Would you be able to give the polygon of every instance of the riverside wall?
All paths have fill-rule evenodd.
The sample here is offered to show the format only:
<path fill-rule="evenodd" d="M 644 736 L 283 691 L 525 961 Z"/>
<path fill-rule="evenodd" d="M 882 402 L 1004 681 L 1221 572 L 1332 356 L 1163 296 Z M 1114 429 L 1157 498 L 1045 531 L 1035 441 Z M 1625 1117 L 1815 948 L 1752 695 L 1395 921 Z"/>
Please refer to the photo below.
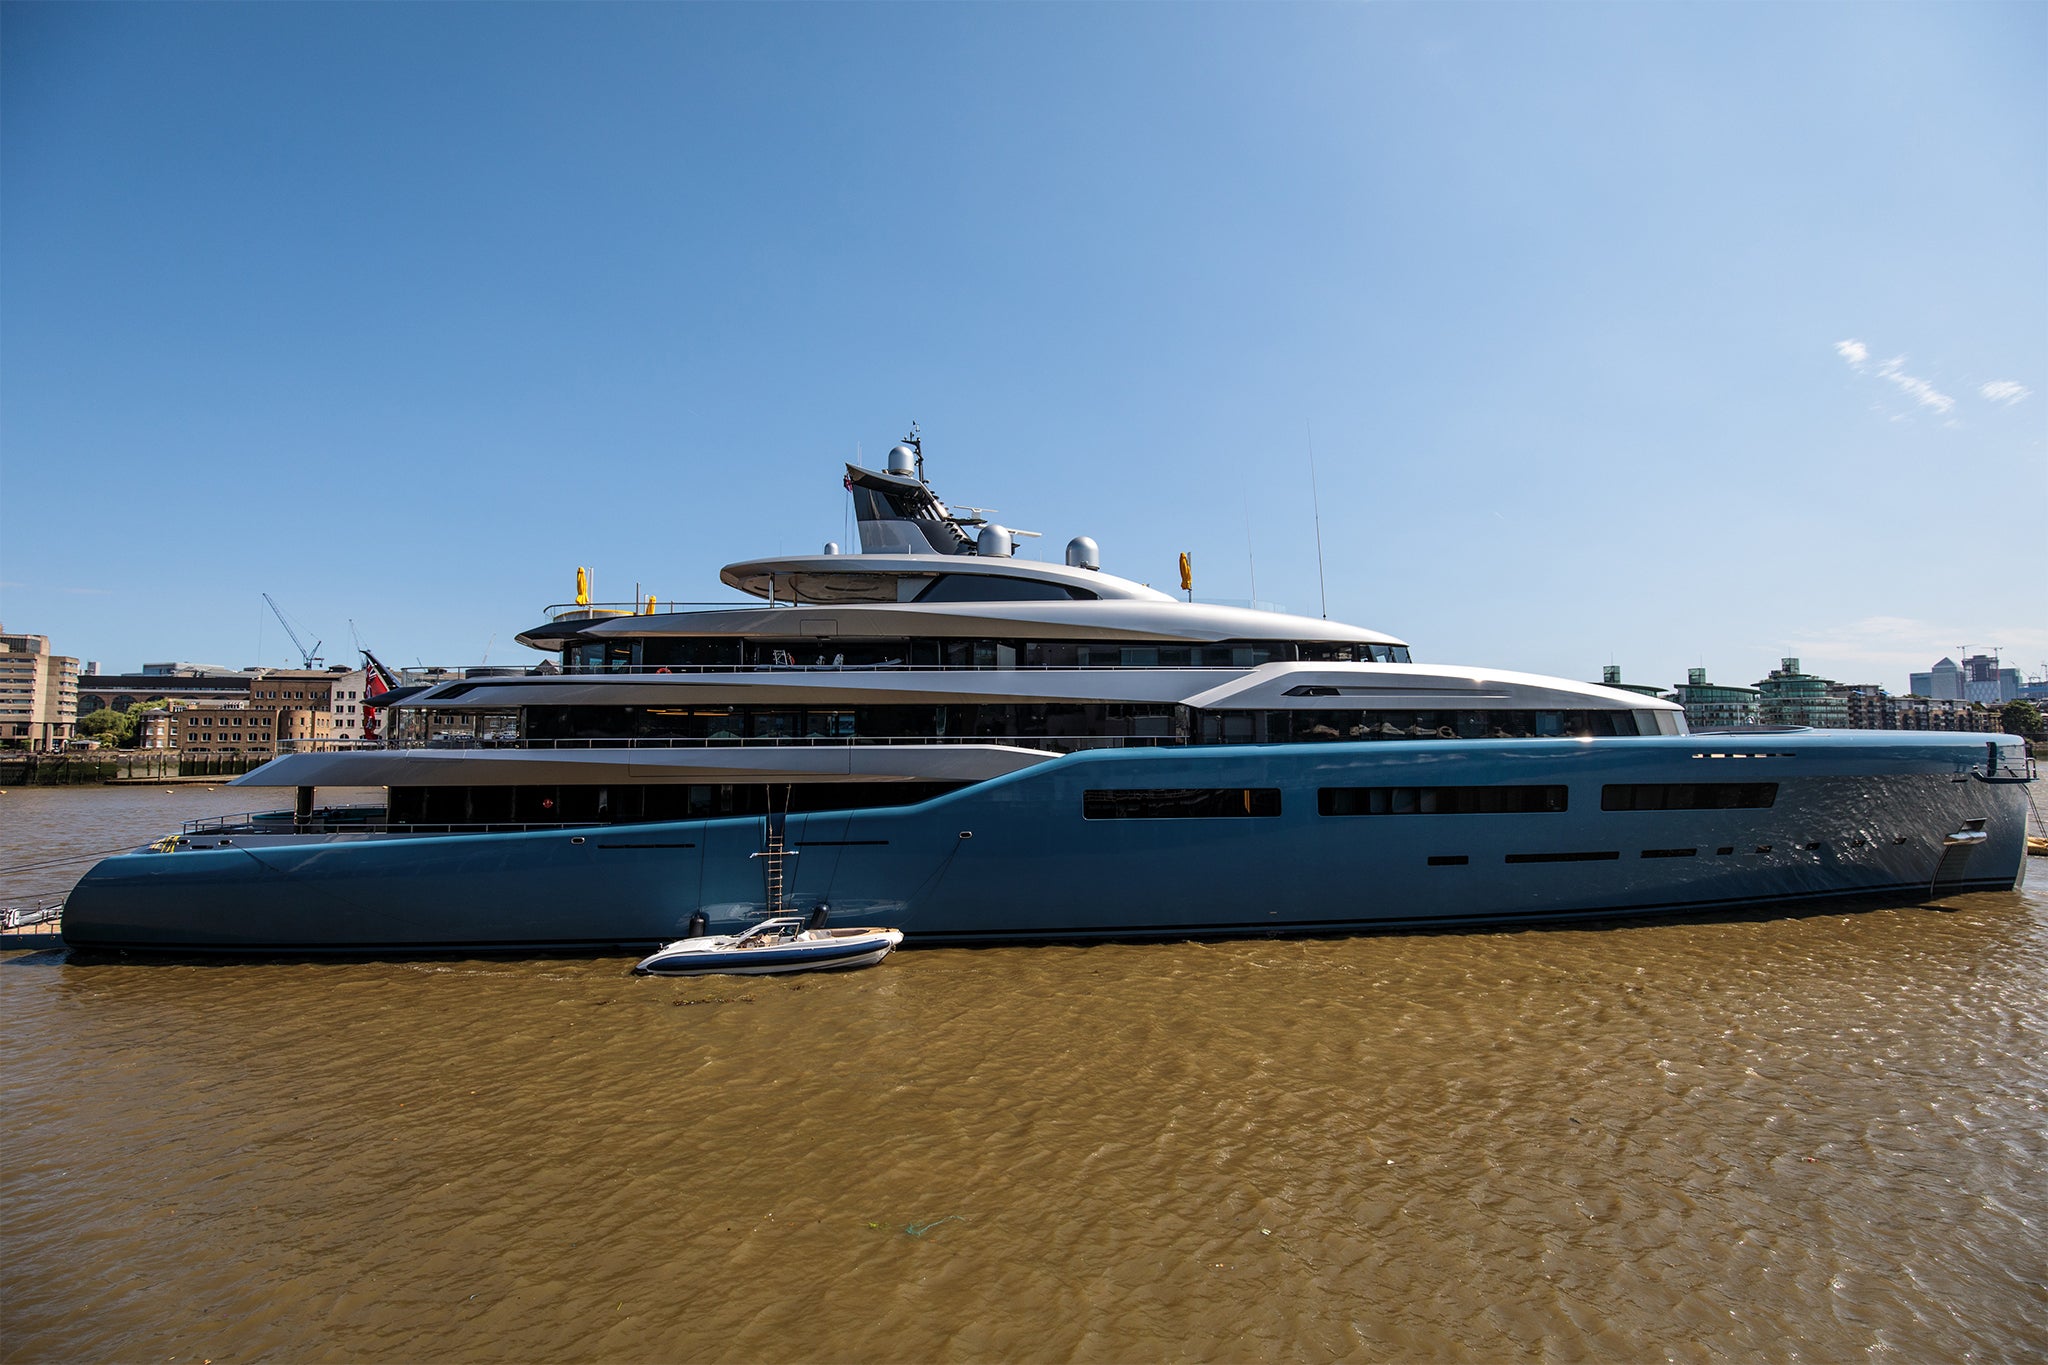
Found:
<path fill-rule="evenodd" d="M 187 756 L 166 750 L 118 751 L 77 753 L 41 753 L 21 751 L 0 751 L 0 788 L 11 786 L 45 786 L 171 783 L 232 777 L 254 769 L 266 759 L 230 756 Z"/>

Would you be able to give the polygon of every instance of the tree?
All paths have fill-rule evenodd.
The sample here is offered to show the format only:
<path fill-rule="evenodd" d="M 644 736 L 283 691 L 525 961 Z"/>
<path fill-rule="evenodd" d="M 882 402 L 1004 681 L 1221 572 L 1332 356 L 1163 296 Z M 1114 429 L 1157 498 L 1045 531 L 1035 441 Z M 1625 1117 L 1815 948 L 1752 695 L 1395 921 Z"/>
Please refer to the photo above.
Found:
<path fill-rule="evenodd" d="M 2005 704 L 2000 713 L 2001 723 L 2005 732 L 2025 736 L 2039 735 L 2044 730 L 2044 719 L 2040 709 L 2032 700 L 2020 699 Z"/>
<path fill-rule="evenodd" d="M 129 712 L 103 708 L 79 719 L 74 730 L 79 736 L 93 738 L 108 747 L 131 742 L 137 730 L 137 720 Z"/>

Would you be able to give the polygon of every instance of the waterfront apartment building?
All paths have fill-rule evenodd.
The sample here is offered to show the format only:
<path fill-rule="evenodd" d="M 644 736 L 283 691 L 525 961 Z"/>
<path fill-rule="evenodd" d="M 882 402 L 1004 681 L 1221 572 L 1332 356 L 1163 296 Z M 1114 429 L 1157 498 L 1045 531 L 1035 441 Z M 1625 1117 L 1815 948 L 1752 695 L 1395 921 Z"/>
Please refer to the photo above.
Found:
<path fill-rule="evenodd" d="M 265 673 L 252 684 L 250 696 L 252 705 L 321 712 L 327 722 L 317 738 L 330 741 L 360 741 L 363 737 L 363 700 L 367 674 L 364 669 L 331 668 L 318 670 L 280 670 Z M 291 738 L 313 738 L 294 729 Z"/>
<path fill-rule="evenodd" d="M 1998 709 L 1962 700 L 1890 696 L 1880 687 L 1871 684 L 1837 685 L 1832 691 L 1844 704 L 1848 728 L 1956 732 L 1999 732 L 2003 725 Z"/>
<path fill-rule="evenodd" d="M 245 753 L 254 741 L 251 726 L 232 724 L 253 709 L 275 717 L 283 713 L 318 715 L 321 721 L 294 720 L 267 728 L 270 740 L 361 741 L 365 670 L 253 670 L 241 672 L 195 665 L 145 664 L 141 673 L 87 675 L 77 685 L 79 714 L 88 714 L 104 708 L 125 711 L 146 702 L 169 702 L 177 706 L 204 708 L 197 722 L 221 718 L 231 722 L 223 727 L 204 724 L 161 726 L 161 744 L 151 744 L 148 731 L 138 737 L 142 747 L 183 747 L 195 735 L 209 735 L 207 753 Z"/>
<path fill-rule="evenodd" d="M 322 670 L 267 670 L 251 682 L 250 701 L 253 706 L 327 711 L 331 703 L 334 673 Z"/>
<path fill-rule="evenodd" d="M 1674 687 L 1673 696 L 1683 707 L 1689 727 L 1696 729 L 1748 725 L 1757 723 L 1757 689 L 1708 682 L 1706 668 L 1688 669 L 1688 683 Z"/>
<path fill-rule="evenodd" d="M 171 746 L 186 755 L 266 759 L 277 756 L 284 744 L 299 748 L 316 747 L 331 740 L 330 721 L 326 711 L 244 703 L 200 704 L 173 711 L 170 721 Z"/>
<path fill-rule="evenodd" d="M 1831 692 L 1837 685 L 1831 680 L 1802 672 L 1798 657 L 1785 657 L 1780 666 L 1757 684 L 1757 715 L 1760 723 L 1810 726 L 1818 728 L 1845 728 L 1848 723 L 1848 710 L 1845 699 Z"/>
<path fill-rule="evenodd" d="M 1652 685 L 1630 684 L 1622 681 L 1620 667 L 1616 665 L 1603 665 L 1601 684 L 1610 687 L 1661 700 L 1670 699 L 1663 689 Z"/>
<path fill-rule="evenodd" d="M 137 728 L 136 745 L 138 749 L 155 751 L 172 750 L 177 747 L 174 737 L 174 714 L 190 707 L 191 703 L 167 701 L 164 705 L 141 713 Z"/>
<path fill-rule="evenodd" d="M 173 712 L 170 722 L 171 746 L 183 754 L 261 758 L 275 757 L 278 712 L 257 708 L 246 702 L 196 704 Z"/>
<path fill-rule="evenodd" d="M 359 742 L 364 738 L 363 724 L 364 720 L 363 702 L 368 673 L 366 669 L 334 673 L 330 690 L 330 736 L 334 741 Z"/>
<path fill-rule="evenodd" d="M 51 653 L 47 636 L 0 632 L 0 745 L 44 751 L 62 750 L 71 740 L 78 713 L 79 659 Z"/>

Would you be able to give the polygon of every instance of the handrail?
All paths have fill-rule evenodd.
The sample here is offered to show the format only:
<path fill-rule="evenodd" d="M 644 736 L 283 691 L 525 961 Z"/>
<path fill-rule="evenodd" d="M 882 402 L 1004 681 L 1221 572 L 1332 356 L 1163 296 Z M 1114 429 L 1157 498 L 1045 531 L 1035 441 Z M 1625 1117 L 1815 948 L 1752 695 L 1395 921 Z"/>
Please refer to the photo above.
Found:
<path fill-rule="evenodd" d="M 766 673 L 772 674 L 825 673 L 831 674 L 985 672 L 1102 672 L 1144 669 L 1202 670 L 1220 672 L 1238 672 L 1263 665 L 1214 663 L 1129 665 L 1123 664 L 925 664 L 892 662 L 877 664 L 781 664 L 559 665 L 545 672 L 532 671 L 493 679 L 448 678 L 443 681 L 505 681 L 515 676 L 536 677 L 617 675 L 716 674 Z"/>
<path fill-rule="evenodd" d="M 645 600 L 620 602 L 556 603 L 548 605 L 542 610 L 551 625 L 579 619 L 612 619 L 618 616 L 648 615 Z M 718 602 L 657 600 L 655 615 L 671 614 L 679 610 L 703 609 L 741 611 L 756 610 L 766 607 L 787 608 L 796 604 L 786 602 L 746 601 L 724 601 Z M 588 613 L 587 617 L 578 617 L 576 613 Z"/>
<path fill-rule="evenodd" d="M 206 832 L 225 823 L 244 828 L 259 820 L 274 821 L 290 827 L 296 817 L 293 810 L 245 812 L 184 821 L 180 833 Z M 363 804 L 323 807 L 313 813 L 325 822 L 347 823 L 349 828 L 360 828 L 370 813 L 380 813 L 388 810 L 384 804 Z M 363 821 L 357 822 L 346 821 L 349 813 L 363 812 Z M 342 817 L 341 821 L 334 820 L 336 816 Z"/>
<path fill-rule="evenodd" d="M 1038 735 L 1026 736 L 988 735 L 904 735 L 900 736 L 848 735 L 737 736 L 731 737 L 622 737 L 537 739 L 486 739 L 455 735 L 427 739 L 356 745 L 356 749 L 397 751 L 546 750 L 826 747 L 893 745 L 953 745 L 983 744 L 1044 749 L 1052 741 L 1080 747 L 1157 747 L 1195 743 L 1189 736 Z M 309 741 L 310 751 L 319 751 L 317 744 Z"/>
<path fill-rule="evenodd" d="M 358 833 L 373 834 L 457 834 L 502 833 L 608 828 L 606 821 L 433 823 L 378 821 L 325 821 L 317 818 L 305 825 L 294 824 L 292 811 L 253 813 L 246 817 L 217 817 L 211 820 L 188 822 L 181 836 L 286 833 L 297 835 Z"/>

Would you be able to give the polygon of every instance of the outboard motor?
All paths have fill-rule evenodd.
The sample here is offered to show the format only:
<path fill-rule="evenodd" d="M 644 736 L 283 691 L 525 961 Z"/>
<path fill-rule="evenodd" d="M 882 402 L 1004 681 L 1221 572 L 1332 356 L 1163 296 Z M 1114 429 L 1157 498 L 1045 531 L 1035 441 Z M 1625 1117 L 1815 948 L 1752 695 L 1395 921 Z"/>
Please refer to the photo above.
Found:
<path fill-rule="evenodd" d="M 813 930 L 825 929 L 829 911 L 826 904 L 820 903 L 812 912 L 807 921 L 807 928 Z"/>
<path fill-rule="evenodd" d="M 684 938 L 700 938 L 708 935 L 708 917 L 701 911 L 696 911 L 690 916 Z"/>

